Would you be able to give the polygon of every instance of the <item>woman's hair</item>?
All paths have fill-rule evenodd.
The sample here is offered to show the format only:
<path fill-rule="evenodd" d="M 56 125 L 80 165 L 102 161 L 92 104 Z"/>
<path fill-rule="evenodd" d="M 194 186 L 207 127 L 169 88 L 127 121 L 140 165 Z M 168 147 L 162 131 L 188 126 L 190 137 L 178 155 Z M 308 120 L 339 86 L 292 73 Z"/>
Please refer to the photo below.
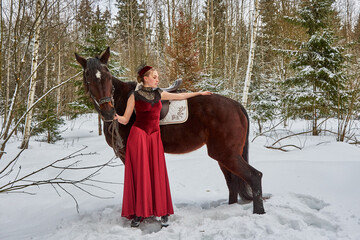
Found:
<path fill-rule="evenodd" d="M 156 69 L 152 68 L 154 67 L 148 66 L 140 66 L 138 72 L 137 81 L 140 83 L 144 83 L 144 78 L 145 76 L 149 76 L 151 72 L 155 71 Z"/>

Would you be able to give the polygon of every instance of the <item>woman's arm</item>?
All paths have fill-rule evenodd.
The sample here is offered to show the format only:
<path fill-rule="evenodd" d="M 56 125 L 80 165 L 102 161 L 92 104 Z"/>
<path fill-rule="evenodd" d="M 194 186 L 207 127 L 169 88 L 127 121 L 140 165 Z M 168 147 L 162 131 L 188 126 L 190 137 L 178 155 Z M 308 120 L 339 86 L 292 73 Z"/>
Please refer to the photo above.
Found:
<path fill-rule="evenodd" d="M 128 99 L 126 108 L 125 112 L 123 116 L 120 116 L 116 114 L 115 113 L 114 120 L 116 120 L 120 123 L 124 125 L 126 125 L 129 121 L 134 109 L 135 103 L 135 98 L 133 93 Z"/>
<path fill-rule="evenodd" d="M 161 99 L 164 100 L 181 100 L 186 99 L 200 95 L 211 95 L 212 93 L 208 91 L 203 92 L 199 92 L 183 93 L 171 93 L 164 91 L 161 94 Z"/>

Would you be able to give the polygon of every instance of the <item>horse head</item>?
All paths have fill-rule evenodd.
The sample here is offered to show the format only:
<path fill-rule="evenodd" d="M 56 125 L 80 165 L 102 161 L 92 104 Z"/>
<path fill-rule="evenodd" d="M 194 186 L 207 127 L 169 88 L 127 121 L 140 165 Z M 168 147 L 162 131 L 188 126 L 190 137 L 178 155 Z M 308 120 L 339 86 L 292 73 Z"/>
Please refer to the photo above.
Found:
<path fill-rule="evenodd" d="M 94 103 L 95 108 L 102 117 L 104 121 L 113 121 L 114 115 L 115 113 L 113 97 L 114 89 L 112 82 L 112 76 L 107 66 L 108 60 L 110 55 L 110 51 L 109 46 L 104 53 L 99 57 L 92 58 L 86 59 L 82 57 L 75 53 L 76 59 L 80 64 L 83 68 L 83 82 L 85 90 L 89 95 Z"/>

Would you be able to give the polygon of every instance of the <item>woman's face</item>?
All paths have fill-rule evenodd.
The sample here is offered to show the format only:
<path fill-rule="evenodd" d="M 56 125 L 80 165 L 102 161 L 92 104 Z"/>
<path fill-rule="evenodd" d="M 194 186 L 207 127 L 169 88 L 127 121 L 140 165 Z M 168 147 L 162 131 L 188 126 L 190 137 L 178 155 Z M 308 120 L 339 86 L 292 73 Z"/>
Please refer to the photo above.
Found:
<path fill-rule="evenodd" d="M 144 76 L 144 86 L 147 87 L 157 88 L 159 82 L 159 78 L 158 73 L 156 70 L 150 72 L 149 76 Z"/>

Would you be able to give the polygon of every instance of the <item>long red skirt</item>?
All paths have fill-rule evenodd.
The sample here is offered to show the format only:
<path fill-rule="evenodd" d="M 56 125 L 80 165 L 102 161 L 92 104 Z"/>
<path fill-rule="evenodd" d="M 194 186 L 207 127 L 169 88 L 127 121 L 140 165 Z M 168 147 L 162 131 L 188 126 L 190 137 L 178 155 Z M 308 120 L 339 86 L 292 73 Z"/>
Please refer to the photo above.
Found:
<path fill-rule="evenodd" d="M 161 216 L 173 214 L 173 209 L 168 178 L 163 147 L 161 139 L 160 131 L 158 131 L 148 134 L 140 128 L 133 126 L 130 132 L 127 143 L 125 163 L 124 191 L 123 195 L 122 216 L 131 219 L 135 216 L 145 217 L 156 216 Z"/>

